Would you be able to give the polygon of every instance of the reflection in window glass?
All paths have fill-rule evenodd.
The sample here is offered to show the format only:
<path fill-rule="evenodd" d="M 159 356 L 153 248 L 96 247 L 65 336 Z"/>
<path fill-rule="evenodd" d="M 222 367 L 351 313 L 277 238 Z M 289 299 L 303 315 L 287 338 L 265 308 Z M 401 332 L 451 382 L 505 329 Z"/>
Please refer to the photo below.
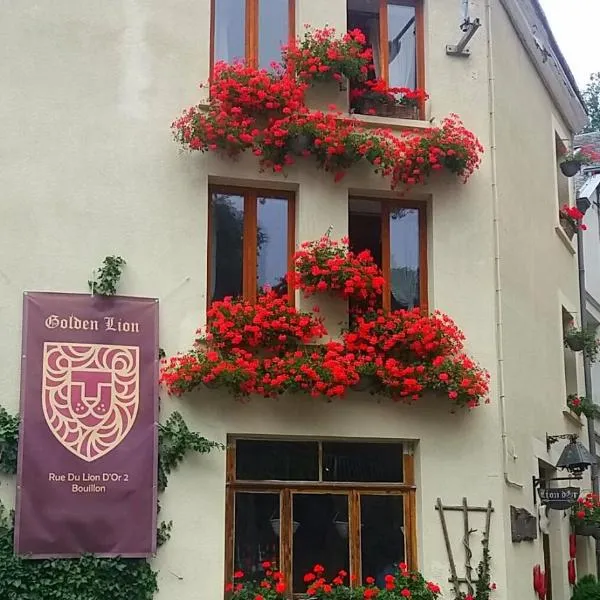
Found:
<path fill-rule="evenodd" d="M 220 61 L 232 62 L 238 59 L 244 59 L 245 55 L 245 0 L 214 0 L 215 14 L 214 57 L 215 62 Z"/>
<path fill-rule="evenodd" d="M 318 480 L 319 463 L 317 442 L 296 442 L 253 440 L 236 440 L 236 475 L 238 479 L 247 480 L 279 480 L 314 481 Z"/>
<path fill-rule="evenodd" d="M 403 452 L 402 445 L 398 443 L 371 443 L 323 442 L 323 481 L 352 482 L 403 482 Z"/>
<path fill-rule="evenodd" d="M 235 497 L 235 549 L 234 560 L 235 570 L 242 570 L 249 580 L 261 580 L 264 575 L 261 564 L 264 560 L 279 564 L 280 499 L 279 494 L 261 493 L 239 493 Z"/>
<path fill-rule="evenodd" d="M 371 495 L 361 494 L 361 538 L 362 572 L 363 578 L 370 575 L 376 579 L 376 585 L 383 589 L 385 585 L 385 575 L 394 573 L 395 567 L 406 559 L 405 547 L 404 506 L 403 495 Z"/>
<path fill-rule="evenodd" d="M 243 242 L 244 200 L 242 196 L 213 193 L 211 201 L 211 230 L 212 234 L 211 245 L 211 277 L 210 288 L 211 300 L 221 300 L 227 296 L 241 296 L 243 291 Z"/>
<path fill-rule="evenodd" d="M 257 210 L 258 229 L 257 252 L 257 281 L 259 290 L 267 286 L 282 294 L 288 293 L 285 278 L 288 268 L 287 260 L 288 256 L 288 231 L 287 227 L 288 203 L 286 199 L 268 198 L 259 198 Z"/>
<path fill-rule="evenodd" d="M 391 306 L 392 310 L 408 309 L 418 306 L 420 302 L 419 267 L 419 211 L 415 209 L 407 209 L 403 208 L 392 211 L 390 215 L 390 278 Z"/>
<path fill-rule="evenodd" d="M 335 575 L 341 570 L 349 571 L 349 554 L 348 497 L 344 494 L 294 494 L 292 507 L 295 532 L 293 538 L 293 593 L 302 593 L 306 591 L 306 585 L 303 580 L 304 575 L 311 570 L 315 564 L 327 565 L 327 574 Z"/>
<path fill-rule="evenodd" d="M 289 0 L 259 0 L 259 68 L 270 68 L 272 62 L 280 62 L 281 58 L 281 49 L 282 45 L 287 44 L 289 36 Z"/>
<path fill-rule="evenodd" d="M 414 7 L 388 3 L 388 12 L 389 86 L 394 87 L 401 87 L 416 88 L 416 42 L 415 11 Z"/>

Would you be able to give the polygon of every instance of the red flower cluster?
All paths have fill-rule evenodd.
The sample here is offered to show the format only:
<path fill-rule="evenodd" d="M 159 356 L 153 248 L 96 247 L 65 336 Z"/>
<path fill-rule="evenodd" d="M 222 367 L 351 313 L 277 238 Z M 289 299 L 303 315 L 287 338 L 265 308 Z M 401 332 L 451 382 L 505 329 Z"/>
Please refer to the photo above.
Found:
<path fill-rule="evenodd" d="M 290 306 L 287 298 L 279 296 L 271 290 L 259 296 L 255 303 L 241 299 L 226 298 L 222 301 L 213 302 L 207 314 L 206 340 L 217 349 L 230 353 L 235 347 L 249 351 L 255 348 L 269 349 L 275 352 L 288 348 L 294 348 L 301 344 L 309 344 L 327 333 L 321 319 L 316 318 L 312 313 L 303 313 Z"/>
<path fill-rule="evenodd" d="M 593 493 L 589 493 L 584 496 L 579 498 L 576 505 L 573 507 L 572 512 L 575 522 L 583 522 L 600 526 L 600 496 Z"/>
<path fill-rule="evenodd" d="M 352 329 L 344 334 L 341 341 L 311 346 L 306 345 L 327 333 L 321 320 L 309 313 L 303 313 L 288 305 L 286 300 L 269 291 L 254 304 L 242 299 L 228 299 L 214 303 L 208 314 L 206 338 L 199 337 L 193 350 L 188 354 L 175 356 L 162 364 L 161 381 L 173 395 L 181 395 L 201 385 L 225 388 L 238 398 L 254 394 L 274 398 L 288 392 L 327 397 L 343 397 L 350 388 L 361 387 L 361 379 L 368 378 L 372 392 L 403 401 L 418 400 L 427 389 L 442 392 L 457 406 L 477 407 L 487 396 L 489 387 L 488 374 L 463 352 L 464 336 L 451 319 L 443 314 L 424 315 L 418 309 L 385 314 L 368 306 L 381 292 L 383 281 L 380 272 L 368 256 L 359 258 L 350 253 L 345 242 L 338 243 L 325 239 L 305 245 L 296 258 L 296 275 L 288 278 L 295 287 L 310 292 L 328 289 L 344 296 L 367 300 L 367 312 L 356 316 Z"/>
<path fill-rule="evenodd" d="M 379 596 L 388 600 L 436 600 L 442 591 L 439 586 L 432 582 L 427 582 L 418 571 L 410 571 L 405 563 L 400 563 L 395 569 L 395 573 L 385 575 L 382 589 L 376 586 L 374 577 L 366 577 L 364 585 L 358 585 L 354 578 L 351 578 L 352 587 L 347 582 L 347 572 L 343 570 L 338 572 L 330 581 L 325 577 L 325 569 L 320 565 L 315 565 L 312 571 L 304 575 L 304 581 L 307 585 L 307 596 L 319 600 L 333 600 L 337 599 L 352 600 L 372 600 Z"/>
<path fill-rule="evenodd" d="M 576 206 L 569 206 L 568 204 L 564 204 L 560 209 L 559 213 L 559 217 L 568 221 L 572 225 L 574 229 L 586 230 L 587 226 L 581 222 L 584 217 L 584 213 L 579 210 Z"/>
<path fill-rule="evenodd" d="M 262 565 L 265 575 L 261 581 L 241 581 L 245 576 L 244 571 L 236 571 L 233 577 L 235 581 L 225 584 L 225 591 L 231 593 L 231 598 L 238 600 L 284 600 L 286 597 L 286 591 L 287 587 L 285 583 L 283 574 L 269 561 L 264 561 Z"/>
<path fill-rule="evenodd" d="M 302 290 L 306 296 L 325 291 L 339 294 L 343 297 L 365 301 L 370 305 L 374 305 L 378 296 L 382 294 L 385 281 L 382 273 L 368 250 L 357 254 L 349 250 L 347 237 L 337 242 L 325 235 L 321 240 L 302 243 L 299 251 L 295 253 L 293 260 L 295 269 L 294 278 L 296 288 Z"/>
<path fill-rule="evenodd" d="M 404 87 L 389 87 L 385 81 L 381 79 L 372 79 L 359 84 L 352 88 L 350 95 L 350 105 L 358 112 L 364 114 L 377 114 L 377 108 L 372 108 L 366 109 L 365 106 L 367 102 L 372 105 L 379 105 L 404 106 L 417 107 L 426 101 L 429 97 L 425 90 L 419 88 L 415 89 Z"/>
<path fill-rule="evenodd" d="M 305 104 L 306 74 L 339 77 L 343 74 L 360 79 L 371 51 L 363 48 L 364 36 L 360 31 L 352 31 L 341 39 L 333 38 L 332 29 L 324 32 L 309 38 L 325 53 L 320 58 L 301 46 L 288 48 L 283 58 L 293 62 L 273 72 L 255 69 L 240 63 L 231 65 L 218 63 L 210 87 L 210 104 L 207 112 L 201 106 L 189 108 L 172 125 L 176 141 L 191 150 L 220 151 L 231 157 L 249 149 L 259 158 L 261 167 L 281 172 L 300 157 L 314 156 L 319 167 L 333 173 L 336 181 L 340 180 L 348 169 L 362 160 L 369 162 L 383 177 L 391 177 L 391 187 L 423 183 L 432 172 L 446 168 L 466 180 L 479 165 L 483 148 L 475 136 L 465 128 L 456 115 L 452 115 L 439 126 L 420 133 L 395 134 L 389 129 L 370 130 L 362 127 L 359 120 L 342 116 L 338 113 L 310 112 Z M 384 93 L 401 93 L 400 103 L 420 102 L 426 95 L 424 91 L 399 88 Z M 355 74 L 339 56 L 350 56 L 352 66 L 360 65 Z M 311 62 L 310 66 L 295 70 L 301 59 Z M 373 89 L 381 96 L 381 84 L 375 83 Z"/>
<path fill-rule="evenodd" d="M 335 29 L 331 28 L 318 29 L 314 31 L 307 28 L 304 37 L 283 48 L 283 61 L 289 71 L 297 76 L 300 81 L 323 81 L 334 80 L 341 81 L 343 77 L 352 80 L 362 80 L 366 79 L 368 72 L 373 69 L 373 54 L 371 49 L 366 47 L 366 39 L 364 34 L 358 29 L 347 32 L 341 38 L 336 36 Z"/>

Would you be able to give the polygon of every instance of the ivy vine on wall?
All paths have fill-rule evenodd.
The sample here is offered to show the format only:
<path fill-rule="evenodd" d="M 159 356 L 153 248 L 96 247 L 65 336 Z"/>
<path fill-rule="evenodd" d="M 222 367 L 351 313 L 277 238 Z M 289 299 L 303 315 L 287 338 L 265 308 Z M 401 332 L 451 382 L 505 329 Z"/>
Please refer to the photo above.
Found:
<path fill-rule="evenodd" d="M 102 266 L 95 271 L 92 280 L 88 281 L 89 288 L 92 293 L 105 296 L 111 296 L 116 294 L 118 285 L 122 274 L 122 270 L 126 262 L 121 256 L 107 256 L 103 261 Z"/>
<path fill-rule="evenodd" d="M 0 503 L 0 599 L 5 600 L 151 600 L 158 589 L 157 573 L 146 559 L 103 558 L 87 555 L 74 559 L 25 560 L 15 555 L 13 546 L 14 526 L 14 515 Z M 208 440 L 197 433 L 189 430 L 183 418 L 178 412 L 173 412 L 159 428 L 158 486 L 160 493 L 166 489 L 169 475 L 189 452 L 207 453 L 214 449 L 223 449 L 223 445 Z M 0 407 L 0 475 L 15 475 L 17 468 L 19 418 Z M 172 523 L 162 522 L 156 532 L 159 546 L 168 540 Z"/>

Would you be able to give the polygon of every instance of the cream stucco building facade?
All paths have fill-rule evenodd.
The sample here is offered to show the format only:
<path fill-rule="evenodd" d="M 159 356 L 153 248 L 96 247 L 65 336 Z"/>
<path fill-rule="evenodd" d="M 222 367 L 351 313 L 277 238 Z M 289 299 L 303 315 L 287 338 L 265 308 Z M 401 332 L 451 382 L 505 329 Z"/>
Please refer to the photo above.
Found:
<path fill-rule="evenodd" d="M 469 58 L 447 56 L 445 47 L 461 38 L 459 0 L 422 0 L 424 82 L 429 95 L 425 120 L 409 123 L 364 116 L 365 121 L 426 129 L 429 120 L 457 112 L 487 148 L 480 168 L 465 186 L 446 175 L 435 176 L 427 186 L 414 187 L 403 200 L 420 203 L 426 215 L 427 305 L 450 314 L 467 335 L 467 349 L 491 375 L 491 404 L 451 415 L 445 402 L 430 396 L 410 407 L 355 392 L 336 402 L 290 397 L 241 403 L 218 391 L 204 390 L 178 399 L 162 396 L 162 414 L 179 409 L 191 427 L 224 444 L 234 436 L 291 440 L 402 441 L 406 452 L 414 456 L 416 565 L 449 591 L 449 563 L 435 500 L 458 506 L 466 496 L 470 506 L 492 505 L 490 548 L 497 600 L 533 600 L 532 566 L 545 563 L 542 534 L 530 542 L 512 543 L 510 506 L 537 513 L 531 481 L 542 465 L 555 465 L 562 445 L 546 450 L 546 433 L 585 433 L 583 424 L 567 414 L 562 323 L 564 310 L 576 316 L 579 307 L 575 250 L 558 225 L 559 197 L 564 184 L 557 175 L 556 140 L 569 140 L 586 119 L 571 78 L 535 0 L 473 0 L 469 15 L 483 24 L 469 44 Z M 295 242 L 319 238 L 330 225 L 338 238 L 349 229 L 349 196 L 394 201 L 386 182 L 359 167 L 338 184 L 307 161 L 291 168 L 287 176 L 259 172 L 252 155 L 235 162 L 209 155 L 179 153 L 168 128 L 182 108 L 202 99 L 198 84 L 209 76 L 211 48 L 211 0 L 126 0 L 113 6 L 87 2 L 9 0 L 3 4 L 0 33 L 5 58 L 1 61 L 0 146 L 0 316 L 3 334 L 0 349 L 0 386 L 7 409 L 18 410 L 22 292 L 28 290 L 85 292 L 91 270 L 106 255 L 119 254 L 128 260 L 120 293 L 160 298 L 160 345 L 170 354 L 186 350 L 206 317 L 209 185 L 282 190 L 295 195 Z M 158 600 L 222 598 L 226 551 L 226 454 L 217 453 L 185 461 L 162 500 L 163 514 L 174 521 L 172 537 L 154 560 L 160 572 Z M 569 598 L 567 574 L 569 520 L 561 512 L 551 511 L 546 554 L 551 562 L 553 599 Z M 295 0 L 296 32 L 306 23 L 345 30 L 348 16 L 346 0 Z M 463 523 L 459 512 L 446 515 L 459 576 L 464 577 Z M 473 567 L 480 561 L 483 514 L 472 515 Z M 594 570 L 593 548 L 581 537 L 577 556 L 580 572 Z M 0 497 L 10 505 L 14 498 L 14 481 L 0 486 Z"/>

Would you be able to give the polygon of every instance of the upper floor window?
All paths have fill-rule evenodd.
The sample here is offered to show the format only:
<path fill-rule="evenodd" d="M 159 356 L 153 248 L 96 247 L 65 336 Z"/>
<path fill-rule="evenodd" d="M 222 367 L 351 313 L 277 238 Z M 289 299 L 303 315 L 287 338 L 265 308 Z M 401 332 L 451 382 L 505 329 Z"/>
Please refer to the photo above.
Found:
<path fill-rule="evenodd" d="M 382 303 L 385 310 L 410 309 L 419 306 L 427 308 L 427 248 L 426 215 L 424 205 L 416 203 L 397 203 L 366 198 L 351 198 L 349 202 L 349 239 L 351 248 L 356 252 L 368 249 L 383 272 L 386 281 Z"/>
<path fill-rule="evenodd" d="M 415 495 L 414 462 L 401 443 L 391 442 L 307 440 L 237 439 L 228 443 L 226 525 L 226 573 L 229 582 L 234 571 L 243 570 L 246 579 L 261 580 L 264 574 L 263 561 L 276 562 L 294 594 L 305 593 L 307 586 L 303 576 L 317 564 L 325 565 L 329 574 L 342 570 L 359 581 L 369 576 L 375 577 L 377 585 L 384 587 L 386 577 L 398 563 L 407 562 L 409 566 L 415 567 Z"/>
<path fill-rule="evenodd" d="M 294 198 L 292 194 L 280 191 L 271 191 L 215 186 L 210 189 L 209 234 L 208 261 L 208 303 L 230 296 L 242 296 L 248 299 L 255 299 L 257 294 L 266 287 L 292 295 L 292 290 L 287 289 L 285 277 L 290 267 L 294 248 Z"/>
<path fill-rule="evenodd" d="M 273 61 L 280 62 L 281 46 L 287 43 L 295 37 L 295 0 L 212 0 L 211 13 L 211 57 L 212 63 L 219 61 L 233 62 L 244 58 L 251 65 L 268 69 Z"/>
<path fill-rule="evenodd" d="M 373 49 L 374 63 L 374 74 L 377 78 L 385 80 L 390 87 L 424 88 L 423 49 L 423 21 L 421 0 L 347 0 L 347 20 L 349 29 L 361 29 L 365 34 L 369 46 Z"/>

